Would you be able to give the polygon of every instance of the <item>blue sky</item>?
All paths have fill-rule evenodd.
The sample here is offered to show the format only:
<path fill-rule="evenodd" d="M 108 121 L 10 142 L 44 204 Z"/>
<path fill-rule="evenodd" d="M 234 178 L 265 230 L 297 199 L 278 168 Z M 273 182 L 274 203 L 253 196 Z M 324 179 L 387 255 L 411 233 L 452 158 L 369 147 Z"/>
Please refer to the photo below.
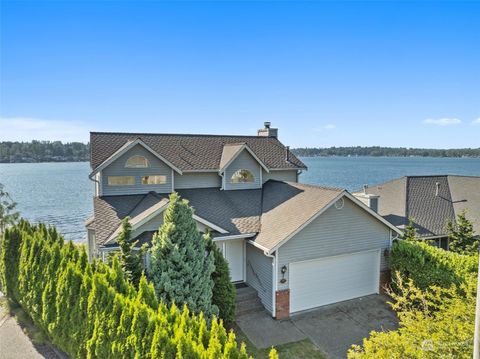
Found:
<path fill-rule="evenodd" d="M 113 131 L 252 134 L 268 120 L 278 127 L 280 140 L 292 146 L 372 145 L 445 148 L 462 147 L 480 147 L 480 2 L 217 2 L 93 1 L 19 2 L 3 1 L 1 6 L 0 83 L 0 140 L 58 139 L 87 141 L 89 130 Z"/>

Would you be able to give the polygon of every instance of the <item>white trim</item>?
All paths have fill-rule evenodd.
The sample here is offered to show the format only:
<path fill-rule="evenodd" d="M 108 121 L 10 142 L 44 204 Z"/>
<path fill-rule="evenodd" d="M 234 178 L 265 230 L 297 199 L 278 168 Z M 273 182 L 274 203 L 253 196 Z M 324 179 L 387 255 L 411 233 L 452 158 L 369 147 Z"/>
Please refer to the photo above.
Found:
<path fill-rule="evenodd" d="M 282 171 L 293 170 L 291 171 L 296 170 L 307 170 L 306 166 L 305 168 L 299 167 L 294 167 L 292 168 L 270 168 L 270 171 Z"/>
<path fill-rule="evenodd" d="M 200 169 L 198 170 L 183 170 L 183 173 L 218 173 L 218 169 Z"/>
<path fill-rule="evenodd" d="M 231 235 L 219 237 L 214 237 L 213 236 L 212 241 L 216 242 L 217 241 L 225 241 L 239 239 L 243 239 L 250 238 L 256 235 L 256 233 L 247 233 L 243 234 Z"/>
<path fill-rule="evenodd" d="M 198 222 L 203 224 L 210 228 L 215 230 L 223 234 L 229 233 L 229 232 L 222 228 L 214 224 L 195 214 L 193 214 L 193 219 L 194 219 Z"/>
<path fill-rule="evenodd" d="M 182 174 L 182 171 L 174 165 L 152 149 L 139 138 L 135 139 L 137 140 L 132 141 L 128 141 L 113 154 L 98 166 L 91 172 L 89 176 L 90 178 L 97 173 L 102 170 L 109 165 L 123 154 L 132 148 L 137 144 L 143 146 L 146 150 L 150 152 L 156 157 L 162 161 L 166 164 L 171 168 L 180 174 Z"/>
<path fill-rule="evenodd" d="M 381 261 L 381 257 L 382 253 L 381 249 L 378 249 L 379 255 L 378 253 L 377 262 L 376 280 L 377 295 L 378 294 L 380 293 L 380 279 Z"/>
<path fill-rule="evenodd" d="M 247 241 L 255 247 L 260 249 L 266 253 L 268 253 L 269 249 L 259 244 L 252 240 Z"/>
<path fill-rule="evenodd" d="M 247 265 L 246 264 L 246 241 L 243 241 L 243 274 L 243 281 L 246 282 L 247 275 L 246 272 L 247 272 L 246 269 Z"/>
<path fill-rule="evenodd" d="M 176 191 L 175 190 L 174 184 L 175 182 L 174 178 L 175 178 L 174 174 L 174 170 L 172 168 L 171 172 L 172 182 L 172 192 Z"/>
<path fill-rule="evenodd" d="M 249 147 L 247 144 L 243 144 L 240 148 L 232 157 L 223 167 L 219 169 L 219 173 L 221 174 L 225 172 L 226 168 L 228 168 L 231 164 L 239 155 L 243 150 L 247 150 L 250 154 L 260 165 L 260 166 L 264 168 L 267 173 L 270 171 L 266 165 L 261 161 Z"/>
<path fill-rule="evenodd" d="M 270 258 L 272 258 L 272 313 L 271 313 L 273 318 L 276 318 L 276 302 L 277 282 L 277 273 L 278 267 L 277 252 L 274 252 L 274 254 L 269 254 L 266 252 L 264 252 L 264 255 Z"/>
<path fill-rule="evenodd" d="M 260 178 L 260 186 L 263 186 L 263 173 L 262 168 L 259 164 Z"/>

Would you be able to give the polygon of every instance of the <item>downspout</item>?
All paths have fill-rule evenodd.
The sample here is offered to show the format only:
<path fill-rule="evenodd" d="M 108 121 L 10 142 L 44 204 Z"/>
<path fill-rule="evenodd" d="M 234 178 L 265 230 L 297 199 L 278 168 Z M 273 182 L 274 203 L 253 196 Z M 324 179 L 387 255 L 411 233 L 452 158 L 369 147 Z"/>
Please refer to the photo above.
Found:
<path fill-rule="evenodd" d="M 272 297 L 272 317 L 276 318 L 276 301 L 277 281 L 277 269 L 278 265 L 277 256 L 277 250 L 274 255 L 269 254 L 265 251 L 264 250 L 264 255 L 268 257 L 272 258 L 273 276 Z"/>
<path fill-rule="evenodd" d="M 91 181 L 97 184 L 98 184 L 98 185 L 98 189 L 100 193 L 100 181 L 97 181 L 94 176 L 93 178 L 90 173 L 90 175 L 88 177 Z M 101 194 L 97 193 L 96 194 L 96 196 L 98 196 Z M 95 188 L 96 190 L 97 186 L 95 186 Z M 98 191 L 94 191 L 96 192 Z"/>

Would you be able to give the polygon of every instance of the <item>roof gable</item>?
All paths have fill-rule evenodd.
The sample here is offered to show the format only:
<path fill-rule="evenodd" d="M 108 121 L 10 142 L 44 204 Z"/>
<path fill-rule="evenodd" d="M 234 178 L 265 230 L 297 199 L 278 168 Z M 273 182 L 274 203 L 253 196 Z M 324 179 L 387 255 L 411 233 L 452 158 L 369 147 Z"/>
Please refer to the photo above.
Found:
<path fill-rule="evenodd" d="M 141 140 L 142 139 L 137 138 L 137 139 L 128 141 L 96 167 L 89 176 L 91 178 L 97 173 L 107 167 L 120 157 L 131 149 L 138 145 L 144 148 L 167 165 L 178 173 L 182 175 L 182 171 L 165 158 L 156 152 Z"/>
<path fill-rule="evenodd" d="M 266 166 L 245 143 L 241 144 L 225 144 L 223 148 L 220 164 L 219 173 L 223 173 L 228 166 L 232 164 L 242 151 L 246 151 L 263 167 L 267 173 L 270 170 Z"/>

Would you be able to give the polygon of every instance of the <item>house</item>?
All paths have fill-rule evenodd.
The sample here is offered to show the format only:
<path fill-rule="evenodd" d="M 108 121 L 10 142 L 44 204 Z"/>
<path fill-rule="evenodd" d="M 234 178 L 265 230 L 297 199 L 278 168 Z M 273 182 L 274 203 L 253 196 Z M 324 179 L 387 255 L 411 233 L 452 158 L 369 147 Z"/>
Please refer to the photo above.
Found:
<path fill-rule="evenodd" d="M 370 187 L 365 186 L 362 192 L 355 193 L 355 196 L 369 205 L 387 220 L 401 229 L 405 227 L 411 219 L 419 237 L 423 239 L 433 240 L 436 245 L 448 250 L 447 222 L 455 220 L 462 211 L 466 211 L 466 217 L 473 222 L 475 233 L 480 234 L 480 177 L 449 175 L 439 176 L 408 176 Z"/>
<path fill-rule="evenodd" d="M 211 231 L 213 239 L 229 263 L 232 281 L 246 284 L 255 289 L 264 307 L 276 318 L 284 318 L 294 313 L 323 305 L 379 292 L 382 273 L 388 270 L 388 248 L 401 231 L 345 190 L 300 184 L 297 179 L 306 166 L 277 139 L 278 130 L 266 124 L 255 136 L 181 135 L 169 134 L 91 133 L 91 179 L 95 181 L 94 216 L 87 221 L 89 256 L 103 258 L 111 251 L 119 250 L 116 242 L 122 218 L 129 216 L 132 226 L 132 235 L 139 240 L 139 244 L 150 242 L 153 234 L 163 222 L 163 211 L 168 207 L 168 195 L 174 190 L 190 202 L 195 211 L 195 218 L 199 231 Z"/>

